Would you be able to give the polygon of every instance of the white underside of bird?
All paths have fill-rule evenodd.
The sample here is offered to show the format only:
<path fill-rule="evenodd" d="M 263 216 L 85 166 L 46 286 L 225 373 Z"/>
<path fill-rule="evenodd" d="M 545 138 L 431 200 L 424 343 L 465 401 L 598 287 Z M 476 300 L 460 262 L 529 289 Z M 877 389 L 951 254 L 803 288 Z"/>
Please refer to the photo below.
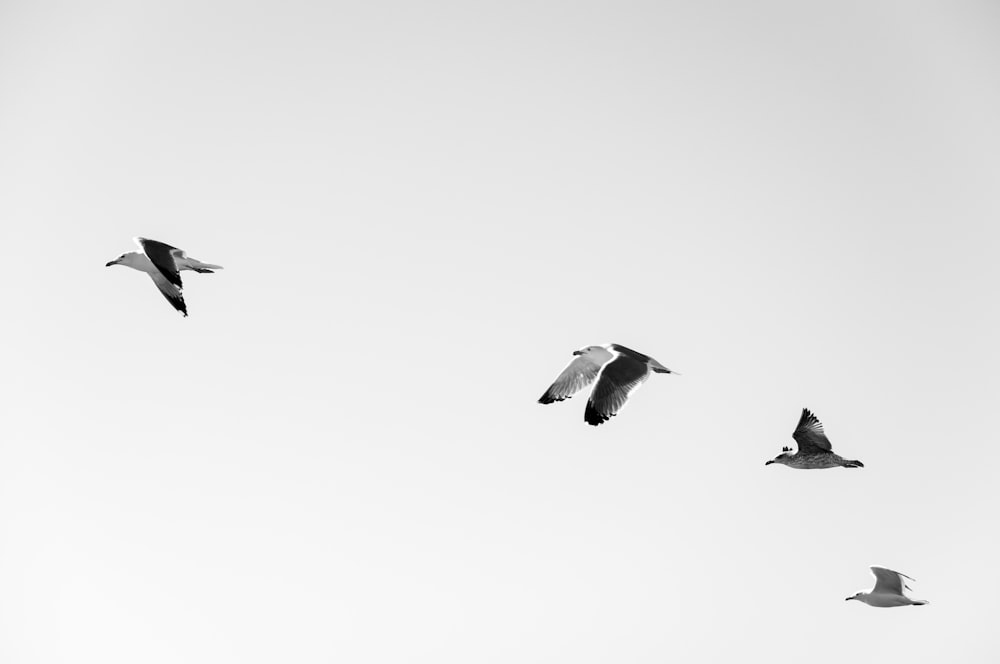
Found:
<path fill-rule="evenodd" d="M 186 270 L 197 271 L 224 269 L 222 266 L 205 263 L 182 254 L 174 257 L 174 263 L 178 271 L 182 271 Z M 138 252 L 130 252 L 125 256 L 132 256 L 136 257 L 127 263 L 119 263 L 126 266 L 152 275 L 159 276 L 159 271 L 156 267 L 145 254 Z"/>
<path fill-rule="evenodd" d="M 886 593 L 873 593 L 862 593 L 853 599 L 857 600 L 874 607 L 884 608 L 914 605 L 922 605 L 928 602 L 921 600 L 912 600 L 908 597 Z"/>

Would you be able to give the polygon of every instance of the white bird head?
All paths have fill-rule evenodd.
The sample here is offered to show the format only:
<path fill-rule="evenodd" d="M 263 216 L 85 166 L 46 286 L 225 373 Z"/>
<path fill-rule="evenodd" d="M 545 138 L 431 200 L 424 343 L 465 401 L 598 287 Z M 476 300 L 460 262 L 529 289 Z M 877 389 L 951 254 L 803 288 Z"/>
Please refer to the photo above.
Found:
<path fill-rule="evenodd" d="M 587 355 L 598 349 L 603 350 L 605 349 L 601 346 L 588 346 L 573 352 L 573 356 L 583 355 Z"/>
<path fill-rule="evenodd" d="M 138 269 L 142 269 L 141 267 L 144 256 L 136 252 L 128 252 L 111 261 L 106 263 L 106 267 L 117 265 L 124 265 Z"/>

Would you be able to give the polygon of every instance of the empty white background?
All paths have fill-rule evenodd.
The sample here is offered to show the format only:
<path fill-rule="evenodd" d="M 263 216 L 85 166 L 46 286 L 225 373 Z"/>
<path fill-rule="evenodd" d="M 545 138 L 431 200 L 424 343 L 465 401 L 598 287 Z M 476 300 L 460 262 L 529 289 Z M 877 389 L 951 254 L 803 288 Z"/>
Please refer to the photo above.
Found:
<path fill-rule="evenodd" d="M 991 2 L 693 3 L 507 2 L 4 2 L 0 6 L 0 218 L 3 254 L 0 446 L 0 660 L 12 663 L 504 662 L 996 662 L 1000 492 L 996 430 L 1000 182 L 1000 10 Z M 580 346 L 614 341 L 652 355 L 682 376 L 654 376 L 619 417 L 596 429 L 583 424 L 584 397 L 545 407 L 534 402 Z M 165 241 L 227 268 L 215 275 L 184 274 L 190 318 L 176 314 L 143 274 L 104 263 L 131 249 L 135 234 Z M 804 472 L 763 464 L 789 443 L 802 406 L 815 410 L 838 452 L 867 467 Z M 888 611 L 843 600 L 871 584 L 870 563 L 914 575 L 914 596 L 932 604 Z"/>

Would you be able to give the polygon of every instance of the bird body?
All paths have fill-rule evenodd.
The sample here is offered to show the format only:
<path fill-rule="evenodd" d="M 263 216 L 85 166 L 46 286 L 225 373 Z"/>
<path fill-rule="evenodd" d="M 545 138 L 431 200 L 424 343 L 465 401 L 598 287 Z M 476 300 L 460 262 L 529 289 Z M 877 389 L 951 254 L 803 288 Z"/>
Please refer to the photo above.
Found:
<path fill-rule="evenodd" d="M 847 599 L 855 599 L 871 606 L 879 608 L 888 608 L 900 606 L 921 605 L 929 603 L 923 600 L 913 600 L 904 596 L 896 596 L 887 594 L 867 593 L 858 593 L 858 595 Z"/>
<path fill-rule="evenodd" d="M 859 592 L 852 596 L 845 599 L 844 601 L 857 600 L 874 607 L 883 608 L 928 604 L 927 600 L 914 600 L 905 595 L 904 589 L 911 590 L 903 579 L 915 580 L 905 575 L 883 567 L 871 566 L 871 570 L 876 579 L 876 583 L 871 592 Z"/>
<path fill-rule="evenodd" d="M 765 465 L 776 463 L 799 469 L 822 469 L 838 467 L 855 468 L 865 466 L 861 461 L 846 459 L 832 452 L 832 445 L 824 432 L 822 424 L 808 409 L 803 408 L 802 414 L 796 430 L 792 434 L 798 446 L 798 452 L 793 454 L 791 448 L 784 446 L 781 454 L 769 461 Z"/>
<path fill-rule="evenodd" d="M 859 467 L 863 467 L 862 462 L 855 460 L 847 460 L 840 456 L 832 452 L 822 453 L 800 453 L 791 455 L 782 461 L 774 460 L 767 463 L 782 463 L 792 468 L 801 469 L 823 469 L 839 467 L 845 467 L 850 468 Z"/>
<path fill-rule="evenodd" d="M 129 252 L 105 266 L 116 264 L 124 265 L 149 274 L 156 274 L 160 271 L 145 254 L 140 252 Z M 204 263 L 184 255 L 175 258 L 175 264 L 178 271 L 189 270 L 201 273 L 211 273 L 218 269 L 224 269 L 220 266 Z"/>
<path fill-rule="evenodd" d="M 584 420 L 595 427 L 616 415 L 623 408 L 631 394 L 646 381 L 651 373 L 675 373 L 651 357 L 617 344 L 588 346 L 573 353 L 575 357 L 540 398 L 539 403 L 546 404 L 567 399 L 596 380 L 585 410 Z"/>
<path fill-rule="evenodd" d="M 107 263 L 107 267 L 114 265 L 123 265 L 148 274 L 161 293 L 172 305 L 186 317 L 187 311 L 183 296 L 183 285 L 179 273 L 185 269 L 201 273 L 210 273 L 223 267 L 205 263 L 187 256 L 184 251 L 160 242 L 139 237 L 134 240 L 144 250 L 140 252 L 128 252 Z"/>

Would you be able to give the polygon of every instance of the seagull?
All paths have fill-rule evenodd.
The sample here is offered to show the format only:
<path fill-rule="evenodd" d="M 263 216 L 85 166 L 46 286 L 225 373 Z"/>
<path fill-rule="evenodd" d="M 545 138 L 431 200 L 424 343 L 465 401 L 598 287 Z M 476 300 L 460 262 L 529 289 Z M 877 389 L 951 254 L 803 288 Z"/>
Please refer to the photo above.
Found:
<path fill-rule="evenodd" d="M 769 461 L 765 465 L 776 463 L 799 469 L 823 469 L 841 466 L 847 468 L 864 467 L 863 462 L 856 460 L 847 460 L 832 452 L 831 444 L 823 430 L 823 426 L 811 411 L 804 408 L 796 430 L 792 434 L 798 446 L 798 453 L 792 454 L 791 447 L 783 447 L 781 454 Z"/>
<path fill-rule="evenodd" d="M 186 317 L 188 314 L 182 291 L 183 287 L 180 275 L 180 270 L 190 270 L 201 273 L 210 273 L 223 267 L 217 265 L 207 264 L 187 256 L 184 251 L 161 242 L 136 236 L 133 241 L 144 251 L 126 253 L 107 263 L 106 268 L 115 265 L 123 265 L 148 274 L 159 290 L 175 309 L 179 311 Z"/>
<path fill-rule="evenodd" d="M 575 357 L 539 399 L 539 403 L 546 404 L 567 399 L 597 379 L 586 406 L 584 418 L 589 425 L 597 426 L 615 416 L 625 405 L 629 397 L 649 376 L 651 372 L 668 374 L 675 373 L 652 358 L 620 345 L 613 344 L 589 346 L 573 352 Z"/>
<path fill-rule="evenodd" d="M 870 606 L 884 608 L 891 607 L 929 604 L 924 600 L 912 600 L 904 594 L 904 589 L 911 590 L 903 579 L 915 580 L 907 576 L 889 569 L 876 566 L 869 567 L 877 581 L 871 592 L 859 592 L 852 596 L 845 599 L 845 601 L 856 600 L 866 603 Z"/>

